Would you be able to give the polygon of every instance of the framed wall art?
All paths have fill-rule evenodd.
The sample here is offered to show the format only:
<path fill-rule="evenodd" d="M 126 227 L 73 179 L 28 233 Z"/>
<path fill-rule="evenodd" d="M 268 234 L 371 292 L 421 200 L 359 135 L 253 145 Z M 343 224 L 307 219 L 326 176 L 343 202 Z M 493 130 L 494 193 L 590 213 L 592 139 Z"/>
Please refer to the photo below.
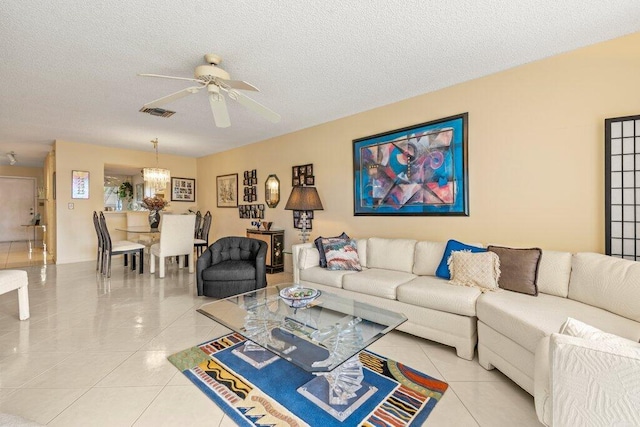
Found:
<path fill-rule="evenodd" d="M 467 155 L 468 113 L 458 115 L 363 138 L 353 140 L 354 198 L 354 215 L 440 215 L 469 216 L 468 189 L 468 162 Z"/>
<path fill-rule="evenodd" d="M 89 171 L 84 171 L 72 170 L 72 199 L 89 199 Z"/>
<path fill-rule="evenodd" d="M 314 185 L 313 164 L 308 164 L 304 165 L 292 166 L 292 186 L 297 186 Z"/>
<path fill-rule="evenodd" d="M 217 207 L 228 208 L 238 208 L 238 174 L 227 174 L 229 175 L 216 176 L 216 183 Z"/>
<path fill-rule="evenodd" d="M 195 202 L 195 179 L 186 178 L 172 177 L 171 180 L 171 201 L 176 201 Z"/>

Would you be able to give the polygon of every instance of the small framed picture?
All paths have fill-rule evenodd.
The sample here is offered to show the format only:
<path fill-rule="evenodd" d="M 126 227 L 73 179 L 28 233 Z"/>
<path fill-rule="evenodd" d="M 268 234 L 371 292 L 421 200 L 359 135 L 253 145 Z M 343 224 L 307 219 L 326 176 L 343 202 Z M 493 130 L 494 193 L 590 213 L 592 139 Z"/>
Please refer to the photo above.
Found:
<path fill-rule="evenodd" d="M 84 171 L 72 170 L 72 199 L 89 199 L 89 171 Z"/>
<path fill-rule="evenodd" d="M 305 184 L 309 186 L 313 186 L 315 181 L 315 180 L 313 176 L 307 176 L 305 180 Z"/>
<path fill-rule="evenodd" d="M 234 208 L 238 207 L 238 173 L 234 174 L 230 174 L 216 177 L 216 185 L 217 207 L 228 208 Z"/>

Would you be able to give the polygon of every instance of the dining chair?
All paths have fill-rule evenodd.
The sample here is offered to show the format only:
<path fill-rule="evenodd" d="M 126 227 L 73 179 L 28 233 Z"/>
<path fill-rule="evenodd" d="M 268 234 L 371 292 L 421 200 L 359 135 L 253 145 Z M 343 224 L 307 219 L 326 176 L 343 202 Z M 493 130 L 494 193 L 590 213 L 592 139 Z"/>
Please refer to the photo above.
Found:
<path fill-rule="evenodd" d="M 208 247 L 208 236 L 210 229 L 212 218 L 210 211 L 207 211 L 202 220 L 202 225 L 199 230 L 194 240 L 194 245 L 196 252 L 198 256 L 202 254 L 204 250 Z"/>
<path fill-rule="evenodd" d="M 144 258 L 144 252 L 145 246 L 141 244 L 128 241 L 128 240 L 112 242 L 103 212 L 100 212 L 99 219 L 100 228 L 103 238 L 103 248 L 102 273 L 108 277 L 111 277 L 111 259 L 113 255 L 124 254 L 124 263 L 127 267 L 127 256 L 131 254 L 131 266 L 132 270 L 135 270 L 136 262 L 135 256 L 138 255 L 139 270 L 139 274 L 143 274 Z"/>
<path fill-rule="evenodd" d="M 194 239 L 200 238 L 199 237 L 201 232 L 202 222 L 202 215 L 200 211 L 195 212 L 196 219 L 195 217 L 194 235 Z"/>
<path fill-rule="evenodd" d="M 162 219 L 162 228 L 159 242 L 152 245 L 150 249 L 150 273 L 155 273 L 156 256 L 158 258 L 159 270 L 159 278 L 165 278 L 165 258 L 175 256 L 179 257 L 178 265 L 180 269 L 184 266 L 185 260 L 188 264 L 190 274 L 194 272 L 194 263 L 193 248 L 194 242 L 193 235 L 195 223 L 195 215 L 165 215 Z"/>
<path fill-rule="evenodd" d="M 98 215 L 95 210 L 93 213 L 93 221 L 97 237 L 97 252 L 96 267 L 96 271 L 101 271 L 103 264 L 103 250 L 104 244 L 103 237 L 100 226 Z"/>
<path fill-rule="evenodd" d="M 131 212 L 127 212 L 126 215 L 127 227 L 144 226 L 149 226 L 149 211 L 133 211 Z M 155 243 L 155 239 L 153 235 L 132 233 L 127 233 L 127 240 L 145 245 L 147 249 L 147 253 L 150 246 Z"/>

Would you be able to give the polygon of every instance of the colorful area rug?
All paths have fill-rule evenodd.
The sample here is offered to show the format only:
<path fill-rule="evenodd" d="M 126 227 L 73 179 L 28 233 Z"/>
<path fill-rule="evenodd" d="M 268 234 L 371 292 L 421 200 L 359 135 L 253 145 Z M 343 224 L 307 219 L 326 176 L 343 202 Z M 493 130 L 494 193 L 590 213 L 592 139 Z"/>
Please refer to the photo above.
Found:
<path fill-rule="evenodd" d="M 417 426 L 422 425 L 448 387 L 447 383 L 435 379 L 404 365 L 366 350 L 359 353 L 359 357 L 364 366 L 364 381 L 376 389 L 375 393 L 341 422 L 299 393 L 297 389 L 317 377 L 278 357 L 268 358 L 259 370 L 232 352 L 243 345 L 246 339 L 235 332 L 171 355 L 168 359 L 225 412 L 233 421 L 242 426 L 393 426 Z"/>

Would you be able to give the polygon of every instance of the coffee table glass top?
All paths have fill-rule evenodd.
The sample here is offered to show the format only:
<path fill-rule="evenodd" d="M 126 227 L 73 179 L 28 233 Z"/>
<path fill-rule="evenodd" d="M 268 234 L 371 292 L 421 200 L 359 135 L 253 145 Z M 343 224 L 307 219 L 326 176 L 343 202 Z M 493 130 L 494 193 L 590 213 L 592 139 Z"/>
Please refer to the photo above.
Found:
<path fill-rule="evenodd" d="M 268 357 L 263 349 L 267 350 L 310 372 L 329 372 L 407 320 L 404 315 L 330 293 L 324 291 L 305 308 L 292 308 L 280 296 L 280 291 L 294 285 L 290 284 L 284 284 L 274 287 L 269 287 L 205 304 L 198 311 L 240 334 L 259 346 L 244 346 L 243 357 L 256 366 L 267 362 Z"/>

